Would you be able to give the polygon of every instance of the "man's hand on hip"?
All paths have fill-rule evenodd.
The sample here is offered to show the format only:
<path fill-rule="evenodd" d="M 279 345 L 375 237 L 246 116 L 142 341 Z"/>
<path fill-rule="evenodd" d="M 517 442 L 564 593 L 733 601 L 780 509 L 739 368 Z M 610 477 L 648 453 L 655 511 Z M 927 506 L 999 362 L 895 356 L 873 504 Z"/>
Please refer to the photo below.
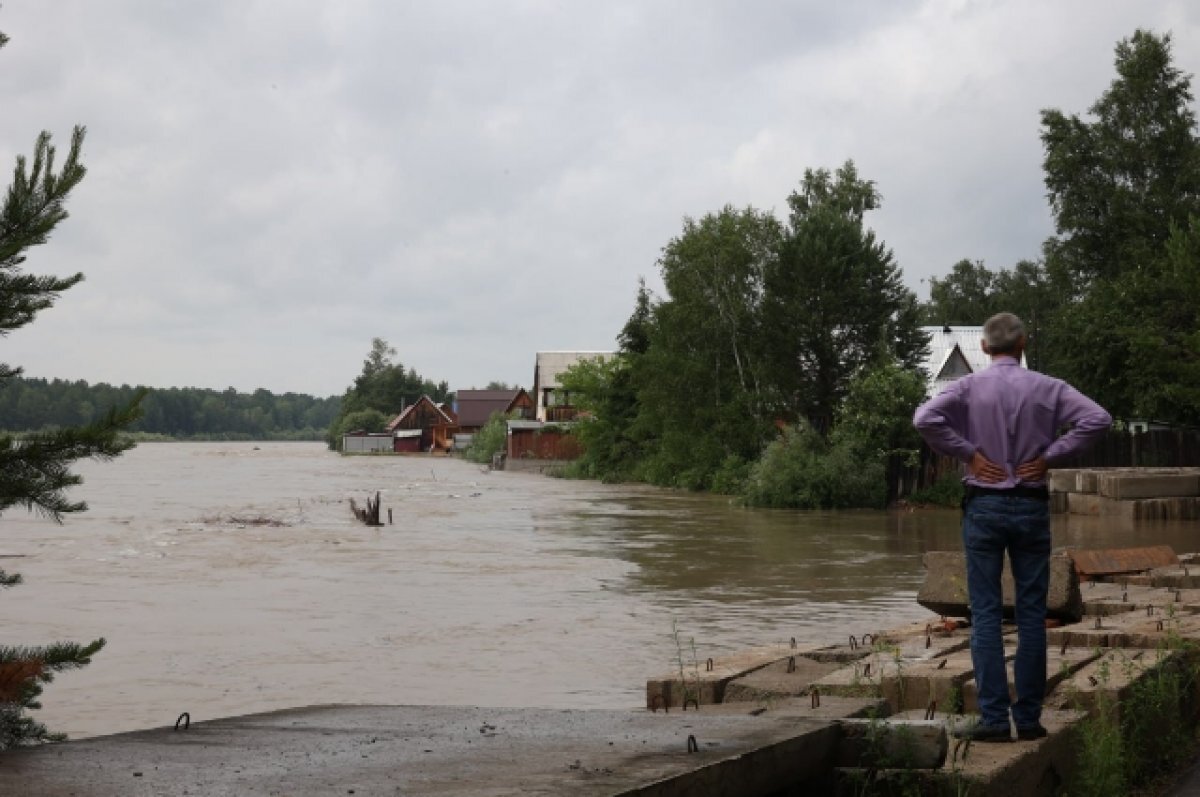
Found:
<path fill-rule="evenodd" d="M 981 451 L 977 450 L 967 465 L 967 469 L 975 480 L 986 483 L 1000 482 L 1007 478 L 1007 474 L 1004 468 L 988 459 Z"/>
<path fill-rule="evenodd" d="M 1035 459 L 1020 465 L 1015 469 L 1015 474 L 1021 481 L 1032 482 L 1037 482 L 1044 481 L 1049 467 L 1044 459 L 1040 456 Z"/>

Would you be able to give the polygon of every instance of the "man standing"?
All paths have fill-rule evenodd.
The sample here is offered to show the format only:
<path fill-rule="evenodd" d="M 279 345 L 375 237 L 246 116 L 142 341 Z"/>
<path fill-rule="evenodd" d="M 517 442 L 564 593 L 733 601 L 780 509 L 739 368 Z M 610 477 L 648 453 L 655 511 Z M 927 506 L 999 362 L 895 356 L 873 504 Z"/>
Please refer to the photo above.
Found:
<path fill-rule="evenodd" d="M 1011 313 L 999 313 L 984 323 L 982 347 L 992 358 L 991 367 L 959 379 L 917 409 L 913 423 L 932 449 L 957 458 L 967 466 L 962 533 L 967 565 L 968 591 L 972 620 L 971 647 L 980 714 L 978 724 L 955 732 L 956 736 L 982 742 L 1011 742 L 1010 711 L 1020 740 L 1039 739 L 1047 734 L 1040 721 L 1046 682 L 1046 641 L 1045 622 L 1051 540 L 1046 479 L 1047 469 L 1088 447 L 1111 426 L 1111 417 L 1103 408 L 1064 382 L 1020 367 L 1026 339 L 1021 321 Z M 1002 610 L 1001 574 L 1007 550 L 1014 582 L 1018 645 L 1014 664 L 1016 703 L 1010 701 L 1001 631 Z M 1056 439 L 1057 430 L 1069 425 L 1072 429 Z"/>

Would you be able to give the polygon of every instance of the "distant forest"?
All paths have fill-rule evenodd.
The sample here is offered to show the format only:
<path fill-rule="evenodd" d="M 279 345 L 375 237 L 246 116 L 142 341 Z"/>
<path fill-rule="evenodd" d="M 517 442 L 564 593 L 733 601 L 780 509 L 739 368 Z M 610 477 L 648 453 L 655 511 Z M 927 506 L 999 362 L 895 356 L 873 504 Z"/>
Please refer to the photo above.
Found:
<path fill-rule="evenodd" d="M 151 389 L 141 404 L 144 416 L 129 427 L 129 432 L 192 439 L 320 440 L 340 412 L 341 397 L 316 398 L 305 394 L 288 393 L 277 395 L 261 388 L 248 395 L 229 388 L 223 391 L 188 387 L 184 388 Z M 126 406 L 139 388 L 126 385 L 117 387 L 104 383 L 90 385 L 85 381 L 15 377 L 0 382 L 0 429 L 12 432 L 36 431 L 91 423 L 113 406 Z"/>

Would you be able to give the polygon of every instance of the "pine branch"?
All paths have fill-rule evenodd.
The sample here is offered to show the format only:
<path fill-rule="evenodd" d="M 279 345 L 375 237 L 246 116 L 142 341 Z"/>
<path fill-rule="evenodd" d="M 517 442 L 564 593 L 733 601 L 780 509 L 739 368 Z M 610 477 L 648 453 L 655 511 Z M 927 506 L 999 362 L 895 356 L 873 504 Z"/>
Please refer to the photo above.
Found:
<path fill-rule="evenodd" d="M 19 440 L 7 435 L 0 436 L 0 512 L 14 505 L 37 511 L 60 523 L 61 515 L 86 510 L 86 502 L 68 500 L 65 491 L 81 482 L 81 478 L 69 470 L 69 465 L 77 459 L 89 458 L 102 461 L 110 460 L 135 444 L 119 437 L 119 432 L 141 416 L 140 403 L 147 393 L 143 388 L 126 408 L 111 408 L 104 418 L 89 425 L 27 435 Z"/>

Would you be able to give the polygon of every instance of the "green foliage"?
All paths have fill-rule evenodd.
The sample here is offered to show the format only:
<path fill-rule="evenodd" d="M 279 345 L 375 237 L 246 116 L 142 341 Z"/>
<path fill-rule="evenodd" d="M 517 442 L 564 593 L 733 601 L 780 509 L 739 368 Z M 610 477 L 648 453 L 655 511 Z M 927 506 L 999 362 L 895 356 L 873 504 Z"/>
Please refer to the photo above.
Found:
<path fill-rule="evenodd" d="M 751 468 L 743 493 L 744 501 L 751 506 L 811 509 L 853 507 L 882 508 L 886 501 L 885 465 L 880 461 L 861 461 L 846 441 L 833 442 L 823 437 L 805 423 L 784 430 L 780 437 L 771 443 Z"/>
<path fill-rule="evenodd" d="M 507 450 L 507 423 L 508 417 L 503 413 L 495 411 L 481 429 L 474 434 L 470 444 L 464 452 L 464 457 L 471 461 L 483 464 L 491 464 L 494 454 Z"/>
<path fill-rule="evenodd" d="M 1154 654 L 1155 658 L 1139 662 L 1129 658 L 1117 660 L 1115 650 L 1102 660 L 1096 678 L 1098 684 L 1088 716 L 1079 726 L 1079 772 L 1077 785 L 1080 793 L 1108 797 L 1137 793 L 1193 757 L 1195 749 L 1197 686 L 1200 670 L 1194 645 L 1181 639 L 1175 628 L 1170 627 L 1165 641 Z M 1114 667 L 1122 670 L 1120 676 L 1129 686 L 1119 690 L 1110 686 Z"/>
<path fill-rule="evenodd" d="M 905 501 L 910 504 L 919 505 L 941 506 L 955 508 L 960 507 L 964 496 L 964 488 L 960 477 L 954 473 L 948 473 L 942 475 L 933 485 L 914 491 L 905 497 Z"/>
<path fill-rule="evenodd" d="M 1196 379 L 1200 350 L 1196 337 L 1199 294 L 1196 220 L 1200 215 L 1200 149 L 1189 77 L 1172 65 L 1170 37 L 1139 31 L 1116 46 L 1116 79 L 1091 108 L 1091 122 L 1050 109 L 1042 114 L 1046 180 L 1058 235 L 1046 243 L 1047 271 L 1068 300 L 1052 323 L 1056 354 L 1047 363 L 1121 418 L 1146 417 L 1186 424 L 1200 424 Z"/>
<path fill-rule="evenodd" d="M 83 280 L 81 273 L 62 278 L 29 274 L 22 269 L 28 249 L 45 243 L 58 224 L 67 218 L 65 199 L 86 173 L 79 159 L 85 130 L 77 126 L 73 132 L 69 152 L 59 171 L 55 171 L 56 151 L 47 132 L 38 135 L 31 163 L 18 155 L 12 182 L 0 207 L 0 337 L 33 322 L 40 311 L 52 306 L 61 292 Z M 0 435 L 0 513 L 16 505 L 60 521 L 62 514 L 85 510 L 84 502 L 68 500 L 66 490 L 82 481 L 69 467 L 79 458 L 110 459 L 132 445 L 118 434 L 138 417 L 139 392 L 126 407 L 110 410 L 85 425 L 27 435 L 19 442 L 8 434 Z M 64 642 L 38 647 L 0 645 L 0 671 L 5 673 L 7 700 L 0 700 L 0 750 L 24 743 L 60 739 L 25 713 L 38 708 L 42 685 L 52 680 L 55 673 L 85 665 L 104 644 L 103 638 L 85 646 Z M 0 363 L 0 383 L 19 375 L 20 369 Z M 0 572 L 0 588 L 19 584 L 19 576 Z M 8 40 L 0 35 L 0 48 Z"/>
<path fill-rule="evenodd" d="M 0 702 L 0 750 L 42 742 L 65 741 L 65 734 L 53 733 L 25 712 L 41 708 L 40 698 L 44 684 L 51 683 L 57 673 L 81 668 L 91 662 L 91 658 L 105 646 L 106 641 L 101 638 L 85 645 L 67 642 L 60 642 L 38 647 L 0 646 L 0 672 L 7 667 L 37 662 L 39 666 L 37 674 L 23 683 L 13 702 Z"/>
<path fill-rule="evenodd" d="M 140 391 L 145 391 L 141 416 L 126 428 L 140 439 L 175 439 L 321 440 L 339 411 L 340 397 L 317 398 L 297 393 L 274 394 L 261 388 L 248 395 L 229 388 L 223 391 L 195 388 L 154 389 L 101 383 L 90 385 L 85 381 L 52 380 L 18 377 L 0 381 L 0 428 L 15 432 L 41 431 L 97 421 L 103 416 L 103 407 L 128 405 Z"/>
<path fill-rule="evenodd" d="M 851 161 L 832 174 L 826 170 L 806 171 L 800 190 L 789 197 L 790 219 L 778 256 L 770 261 L 765 277 L 764 326 L 771 365 L 768 383 L 777 400 L 776 415 L 791 419 L 805 419 L 820 432 L 826 433 L 854 375 L 881 358 L 894 359 L 910 369 L 919 367 L 929 342 L 919 328 L 919 307 L 914 294 L 905 287 L 891 252 L 863 223 L 864 213 L 879 207 L 880 198 L 873 182 L 861 179 Z"/>
<path fill-rule="evenodd" d="M 782 436 L 770 444 L 750 470 L 743 494 L 746 503 L 758 506 L 808 508 L 882 508 L 887 502 L 887 470 L 911 459 L 919 449 L 919 440 L 909 420 L 924 396 L 924 382 L 921 376 L 892 363 L 882 363 L 859 374 L 851 383 L 849 393 L 840 406 L 835 424 L 829 436 L 823 437 L 806 424 L 786 430 Z"/>
<path fill-rule="evenodd" d="M 423 378 L 412 369 L 392 360 L 397 352 L 383 338 L 372 338 L 372 345 L 361 371 L 342 398 L 337 416 L 329 428 L 326 441 L 331 449 L 338 450 L 341 445 L 341 430 L 347 428 L 345 420 L 349 415 L 367 410 L 375 410 L 391 419 L 401 412 L 403 407 L 416 403 L 423 395 L 427 395 L 436 403 L 450 400 L 452 396 L 447 382 L 434 383 Z"/>
<path fill-rule="evenodd" d="M 856 373 L 881 358 L 915 369 L 927 342 L 919 331 L 916 297 L 903 286 L 891 254 L 862 223 L 865 213 L 879 205 L 878 191 L 848 163 L 834 173 L 808 170 L 799 190 L 789 198 L 790 216 L 786 225 L 767 212 L 729 207 L 697 219 L 685 218 L 682 233 L 667 243 L 659 263 L 667 296 L 655 300 L 641 283 L 633 313 L 618 337 L 620 355 L 604 363 L 580 364 L 563 378 L 572 395 L 592 415 L 576 428 L 586 453 L 572 468 L 574 475 L 614 480 L 640 480 L 667 486 L 737 493 L 752 475 L 751 467 L 775 435 L 776 423 L 802 421 L 825 438 Z"/>

